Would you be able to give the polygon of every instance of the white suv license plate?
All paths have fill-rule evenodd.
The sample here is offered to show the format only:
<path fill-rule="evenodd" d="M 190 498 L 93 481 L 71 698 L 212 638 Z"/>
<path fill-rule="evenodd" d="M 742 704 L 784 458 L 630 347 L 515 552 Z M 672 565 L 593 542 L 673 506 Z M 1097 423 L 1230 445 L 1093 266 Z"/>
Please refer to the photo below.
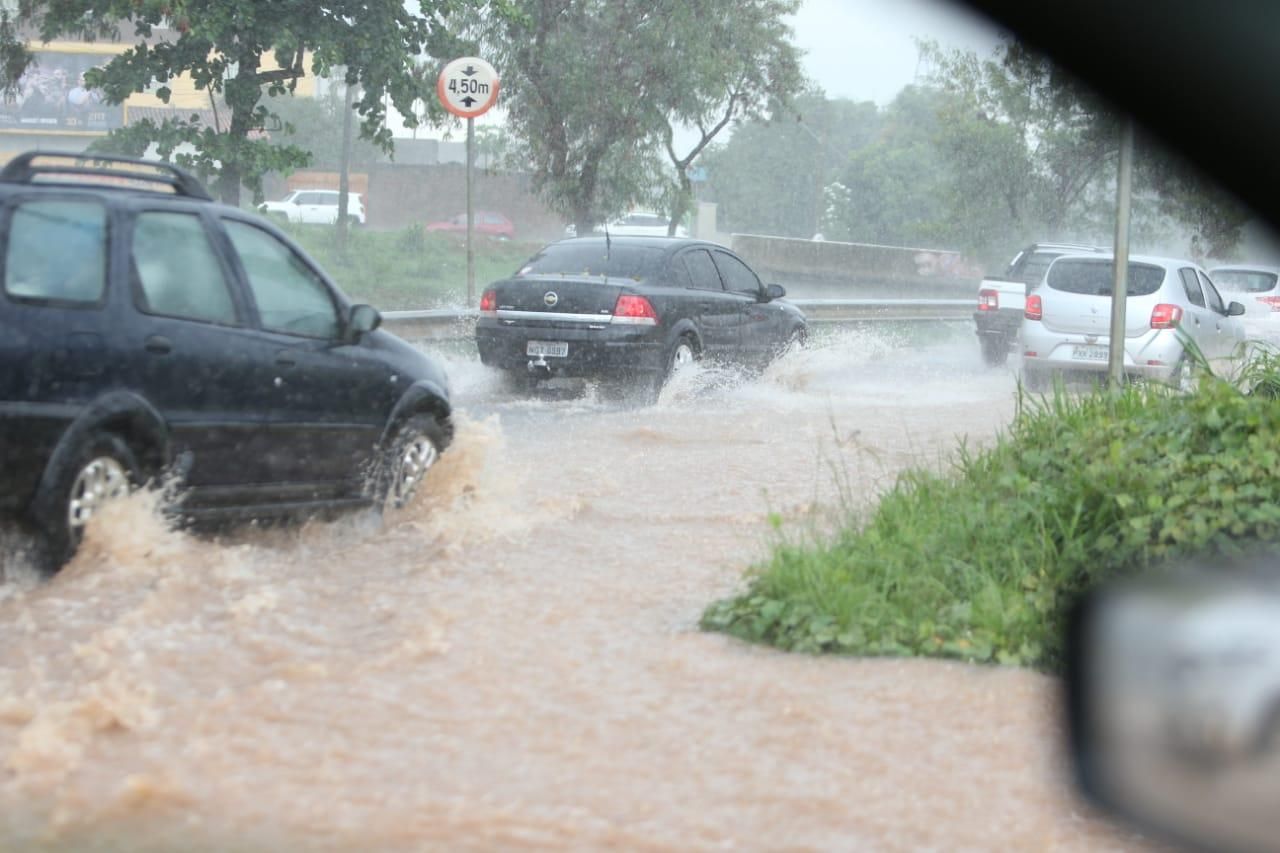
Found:
<path fill-rule="evenodd" d="M 1075 345 L 1072 354 L 1073 359 L 1097 361 L 1107 361 L 1109 356 L 1108 347 L 1104 346 L 1084 345 Z"/>
<path fill-rule="evenodd" d="M 567 357 L 568 353 L 568 342 L 560 342 L 533 341 L 527 341 L 526 355 L 530 356 L 549 357 Z"/>

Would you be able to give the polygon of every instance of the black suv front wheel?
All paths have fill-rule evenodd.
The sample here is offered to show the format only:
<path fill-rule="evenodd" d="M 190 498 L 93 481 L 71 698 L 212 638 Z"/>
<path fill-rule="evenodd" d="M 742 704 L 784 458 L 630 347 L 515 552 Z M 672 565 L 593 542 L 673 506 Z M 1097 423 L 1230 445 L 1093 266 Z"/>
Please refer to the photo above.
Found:
<path fill-rule="evenodd" d="M 389 445 L 382 461 L 382 469 L 375 498 L 381 510 L 402 509 L 410 503 L 425 476 L 438 460 L 442 449 L 446 446 L 445 433 L 436 418 L 428 414 L 419 414 L 408 418 L 397 431 Z"/>
<path fill-rule="evenodd" d="M 137 485 L 140 469 L 135 455 L 123 439 L 111 432 L 95 431 L 89 435 L 54 474 L 53 493 L 55 497 L 50 518 L 42 520 L 48 543 L 47 567 L 52 570 L 58 569 L 73 556 L 80 543 L 86 526 L 109 502 L 125 496 Z"/>

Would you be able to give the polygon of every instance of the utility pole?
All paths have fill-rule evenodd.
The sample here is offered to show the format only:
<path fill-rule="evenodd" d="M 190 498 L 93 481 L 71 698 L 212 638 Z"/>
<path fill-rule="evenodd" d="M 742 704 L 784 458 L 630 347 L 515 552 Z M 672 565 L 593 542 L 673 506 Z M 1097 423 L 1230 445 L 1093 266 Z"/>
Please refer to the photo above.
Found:
<path fill-rule="evenodd" d="M 1117 179 L 1116 225 L 1114 247 L 1114 273 L 1109 348 L 1109 380 L 1111 388 L 1119 388 L 1124 381 L 1125 328 L 1130 227 L 1131 187 L 1134 130 L 1132 120 L 1125 118 L 1121 133 Z"/>

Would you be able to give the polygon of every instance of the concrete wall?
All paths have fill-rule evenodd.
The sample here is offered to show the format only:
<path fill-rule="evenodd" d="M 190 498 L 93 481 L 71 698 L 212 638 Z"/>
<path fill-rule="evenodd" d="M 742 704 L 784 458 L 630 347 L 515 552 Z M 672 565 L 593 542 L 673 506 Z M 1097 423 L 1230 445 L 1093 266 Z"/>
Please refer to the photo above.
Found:
<path fill-rule="evenodd" d="M 368 225 L 372 228 L 399 229 L 415 223 L 425 224 L 466 212 L 465 166 L 458 164 L 444 164 L 435 166 L 379 164 L 369 170 L 367 202 Z M 474 175 L 474 209 L 500 212 L 514 222 L 517 239 L 537 242 L 563 238 L 565 222 L 545 207 L 531 191 L 528 176 L 505 173 L 491 174 L 477 169 Z"/>
<path fill-rule="evenodd" d="M 791 295 L 815 298 L 967 298 L 973 295 L 982 277 L 981 271 L 966 263 L 959 253 L 951 251 L 734 234 L 730 245 L 767 281 L 782 284 Z"/>

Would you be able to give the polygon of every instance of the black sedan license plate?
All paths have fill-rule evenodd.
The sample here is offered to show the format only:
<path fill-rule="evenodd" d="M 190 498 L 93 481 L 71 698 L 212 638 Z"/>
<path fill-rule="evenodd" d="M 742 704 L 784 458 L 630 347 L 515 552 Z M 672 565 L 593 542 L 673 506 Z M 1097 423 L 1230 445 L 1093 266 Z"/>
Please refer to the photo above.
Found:
<path fill-rule="evenodd" d="M 550 357 L 567 357 L 568 353 L 568 342 L 558 342 L 536 341 L 531 340 L 527 342 L 526 354 L 529 356 Z"/>

